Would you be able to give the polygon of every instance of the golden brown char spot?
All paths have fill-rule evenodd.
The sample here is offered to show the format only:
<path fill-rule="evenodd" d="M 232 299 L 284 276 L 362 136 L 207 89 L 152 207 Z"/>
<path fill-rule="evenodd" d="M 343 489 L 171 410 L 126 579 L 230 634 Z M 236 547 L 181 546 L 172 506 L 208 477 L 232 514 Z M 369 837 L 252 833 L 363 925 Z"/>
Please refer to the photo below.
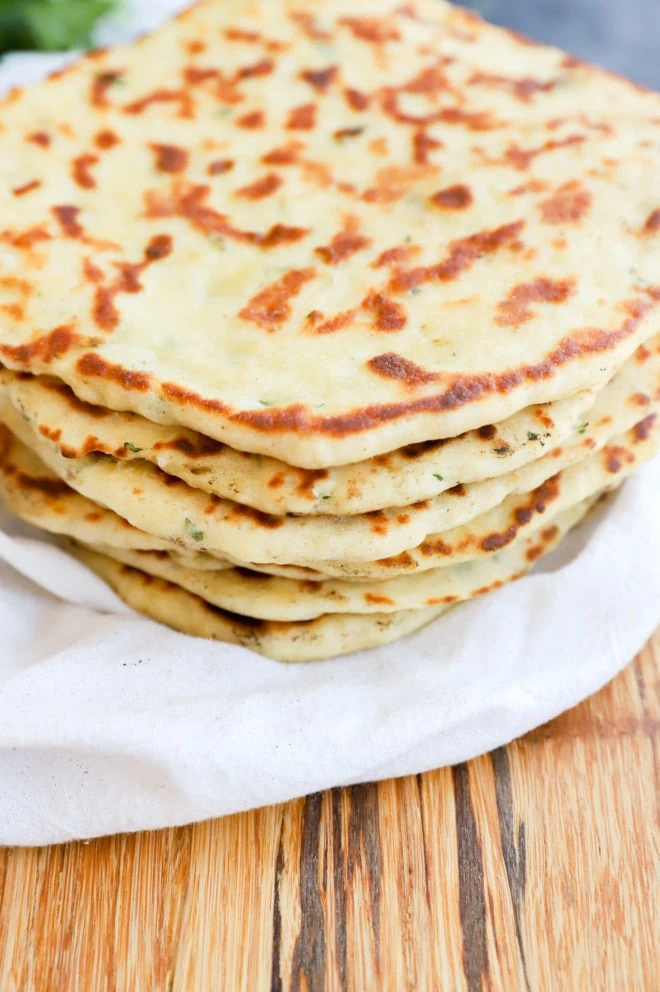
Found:
<path fill-rule="evenodd" d="M 344 95 L 348 104 L 353 110 L 360 111 L 364 111 L 369 107 L 370 101 L 369 95 L 353 88 L 346 88 L 344 91 Z"/>
<path fill-rule="evenodd" d="M 210 163 L 207 169 L 208 174 L 212 176 L 221 175 L 233 169 L 235 164 L 233 160 L 229 159 L 219 159 Z"/>
<path fill-rule="evenodd" d="M 0 305 L 0 311 L 16 321 L 21 321 L 25 319 L 25 308 L 20 304 L 14 303 L 12 304 L 4 304 Z"/>
<path fill-rule="evenodd" d="M 524 227 L 524 221 L 520 220 L 491 230 L 485 230 L 449 243 L 449 253 L 443 261 L 431 266 L 396 271 L 391 278 L 389 285 L 390 290 L 396 293 L 408 292 L 421 283 L 431 281 L 450 281 L 456 279 L 460 274 L 468 269 L 479 259 L 495 252 L 504 246 L 514 250 L 520 247 L 519 235 Z"/>
<path fill-rule="evenodd" d="M 184 41 L 184 45 L 187 52 L 192 55 L 200 54 L 204 52 L 207 47 L 205 43 L 199 39 L 193 39 Z"/>
<path fill-rule="evenodd" d="M 121 365 L 109 362 L 95 352 L 88 352 L 80 357 L 76 363 L 76 369 L 83 376 L 93 377 L 115 382 L 125 389 L 145 392 L 150 389 L 151 381 L 151 376 L 146 373 L 125 369 Z"/>
<path fill-rule="evenodd" d="M 108 150 L 120 143 L 121 139 L 112 131 L 107 129 L 99 132 L 95 135 L 94 142 L 97 148 L 104 150 Z"/>
<path fill-rule="evenodd" d="M 332 41 L 333 37 L 331 33 L 318 28 L 313 15 L 303 11 L 297 11 L 290 14 L 290 19 L 300 27 L 305 35 L 312 40 L 319 41 Z"/>
<path fill-rule="evenodd" d="M 314 128 L 316 123 L 316 105 L 313 103 L 307 103 L 292 109 L 287 122 L 286 127 L 291 130 L 310 130 Z"/>
<path fill-rule="evenodd" d="M 406 568 L 415 567 L 416 563 L 413 557 L 406 550 L 398 555 L 384 559 L 379 560 L 377 564 L 385 567 Z"/>
<path fill-rule="evenodd" d="M 357 312 L 356 308 L 341 312 L 333 317 L 325 320 L 324 315 L 321 311 L 315 310 L 311 311 L 307 318 L 310 323 L 314 333 L 319 334 L 333 333 L 351 324 Z"/>
<path fill-rule="evenodd" d="M 501 159 L 487 160 L 492 164 L 504 164 L 520 170 L 526 170 L 536 156 L 581 143 L 586 140 L 585 135 L 581 134 L 572 134 L 563 139 L 546 141 L 543 145 L 530 149 L 523 149 L 514 144 L 510 145 Z"/>
<path fill-rule="evenodd" d="M 403 112 L 399 107 L 398 96 L 399 92 L 405 92 L 406 86 L 397 88 L 386 88 L 381 94 L 381 108 L 386 114 L 399 123 L 410 124 L 422 128 L 441 123 L 458 126 L 463 126 L 470 130 L 477 131 L 487 131 L 502 127 L 501 123 L 488 111 L 468 112 L 459 107 L 444 107 L 425 116 L 417 116 Z"/>
<path fill-rule="evenodd" d="M 232 41 L 239 41 L 249 43 L 256 43 L 260 41 L 262 35 L 258 32 L 234 27 L 231 27 L 224 30 L 223 34 L 226 39 Z"/>
<path fill-rule="evenodd" d="M 548 543 L 554 540 L 559 534 L 559 529 L 557 525 L 550 525 L 549 527 L 545 528 L 541 531 L 541 537 L 544 541 Z"/>
<path fill-rule="evenodd" d="M 272 59 L 264 58 L 255 63 L 241 67 L 236 71 L 234 79 L 230 82 L 237 82 L 246 79 L 264 76 L 271 74 L 275 65 Z"/>
<path fill-rule="evenodd" d="M 421 456 L 438 450 L 447 443 L 449 439 L 436 439 L 407 445 L 399 449 L 399 453 L 404 457 L 413 460 L 417 459 Z"/>
<path fill-rule="evenodd" d="M 87 522 L 94 523 L 99 521 L 102 517 L 101 513 L 93 511 L 86 514 L 84 518 Z"/>
<path fill-rule="evenodd" d="M 261 159 L 262 163 L 276 165 L 292 165 L 299 162 L 299 153 L 303 146 L 300 142 L 294 141 L 285 146 L 276 148 L 263 155 Z"/>
<path fill-rule="evenodd" d="M 381 537 L 387 534 L 389 529 L 387 517 L 382 510 L 376 510 L 365 514 L 365 518 L 370 521 L 370 530 Z"/>
<path fill-rule="evenodd" d="M 30 133 L 25 140 L 44 148 L 48 148 L 52 141 L 52 137 L 45 131 L 41 130 Z"/>
<path fill-rule="evenodd" d="M 179 103 L 179 117 L 190 119 L 194 117 L 194 104 L 192 96 L 187 89 L 175 89 L 159 88 L 139 99 L 123 107 L 124 112 L 131 115 L 137 115 L 141 114 L 152 105 L 158 103 Z"/>
<path fill-rule="evenodd" d="M 585 215 L 591 206 L 592 198 L 591 193 L 585 189 L 576 181 L 572 180 L 564 184 L 550 197 L 539 204 L 543 222 L 550 224 L 575 223 Z"/>
<path fill-rule="evenodd" d="M 16 474 L 17 481 L 22 489 L 38 491 L 48 496 L 52 496 L 57 497 L 70 495 L 71 491 L 68 485 L 61 480 L 57 479 L 35 477 L 19 471 Z"/>
<path fill-rule="evenodd" d="M 545 550 L 544 545 L 534 545 L 526 551 L 525 556 L 530 563 L 535 561 L 542 556 Z"/>
<path fill-rule="evenodd" d="M 153 143 L 149 146 L 155 154 L 156 162 L 155 161 L 156 168 L 160 171 L 168 173 L 180 173 L 186 169 L 188 162 L 189 156 L 187 151 L 174 145 Z"/>
<path fill-rule="evenodd" d="M 412 137 L 413 151 L 413 159 L 416 164 L 421 165 L 428 165 L 430 152 L 444 147 L 444 143 L 434 138 L 422 129 L 415 132 Z"/>
<path fill-rule="evenodd" d="M 401 263 L 408 262 L 412 256 L 419 253 L 420 247 L 410 244 L 406 244 L 384 250 L 372 264 L 371 268 L 389 267 L 397 265 Z"/>
<path fill-rule="evenodd" d="M 364 129 L 362 126 L 355 126 L 353 127 L 345 127 L 337 130 L 332 134 L 335 140 L 341 141 L 347 138 L 356 137 L 363 133 Z"/>
<path fill-rule="evenodd" d="M 12 189 L 12 194 L 16 197 L 21 197 L 41 187 L 43 183 L 39 180 L 32 180 L 21 186 Z"/>
<path fill-rule="evenodd" d="M 550 503 L 554 502 L 559 496 L 561 491 L 560 482 L 560 475 L 556 475 L 546 481 L 532 492 L 527 506 L 518 507 L 514 513 L 514 522 L 503 532 L 491 534 L 481 540 L 480 545 L 481 549 L 487 552 L 497 551 L 509 544 L 515 539 L 521 527 L 526 526 L 535 515 L 544 513 Z"/>
<path fill-rule="evenodd" d="M 549 92 L 557 85 L 558 80 L 540 81 L 531 77 L 516 78 L 476 71 L 468 81 L 468 85 L 484 85 L 494 88 L 500 88 L 506 90 L 517 99 L 523 102 L 530 103 L 534 94 Z"/>
<path fill-rule="evenodd" d="M 307 282 L 314 278 L 315 272 L 312 268 L 290 270 L 280 279 L 266 287 L 249 300 L 247 304 L 239 313 L 240 318 L 257 326 L 271 333 L 277 330 L 289 317 L 291 313 L 290 300 L 296 296 Z"/>
<path fill-rule="evenodd" d="M 84 237 L 84 230 L 77 219 L 80 212 L 80 208 L 70 205 L 61 205 L 52 207 L 52 211 L 59 223 L 63 233 L 67 237 L 74 239 Z"/>
<path fill-rule="evenodd" d="M 309 499 L 311 502 L 315 500 L 314 488 L 317 483 L 326 479 L 329 477 L 329 471 L 325 469 L 312 470 L 298 469 L 297 472 L 300 481 L 296 487 L 296 493 L 299 497 Z"/>
<path fill-rule="evenodd" d="M 235 191 L 235 195 L 243 198 L 255 200 L 262 199 L 273 194 L 283 185 L 283 180 L 276 174 L 272 172 L 249 184 Z"/>
<path fill-rule="evenodd" d="M 365 249 L 371 245 L 371 239 L 358 233 L 358 219 L 353 215 L 347 215 L 344 219 L 343 229 L 335 234 L 328 245 L 315 248 L 315 254 L 319 255 L 327 265 L 336 265 L 360 251 Z"/>
<path fill-rule="evenodd" d="M 473 198 L 469 187 L 463 184 L 457 184 L 438 191 L 430 197 L 431 202 L 435 205 L 445 209 L 464 209 L 471 205 Z"/>
<path fill-rule="evenodd" d="M 279 516 L 272 515 L 242 504 L 234 504 L 232 508 L 231 515 L 237 517 L 248 519 L 265 529 L 277 529 L 284 525 L 284 518 Z"/>
<path fill-rule="evenodd" d="M 82 154 L 73 160 L 71 172 L 72 177 L 75 183 L 84 189 L 91 189 L 96 187 L 97 183 L 90 170 L 99 161 L 98 156 L 91 154 Z"/>
<path fill-rule="evenodd" d="M 180 452 L 190 458 L 205 457 L 211 455 L 218 455 L 225 449 L 223 443 L 216 440 L 205 435 L 196 434 L 193 439 L 186 437 L 176 437 L 166 442 L 157 442 L 154 446 L 154 450 L 161 450 L 165 448 L 171 448 Z"/>
<path fill-rule="evenodd" d="M 0 354 L 17 363 L 29 365 L 36 361 L 47 363 L 71 350 L 77 343 L 79 339 L 71 326 L 65 324 L 57 327 L 52 331 L 37 337 L 32 341 L 23 345 L 13 346 L 0 344 Z"/>
<path fill-rule="evenodd" d="M 401 304 L 391 300 L 379 293 L 371 292 L 363 301 L 361 306 L 373 315 L 373 328 L 379 331 L 392 332 L 401 330 L 407 322 L 406 310 Z"/>
<path fill-rule="evenodd" d="M 284 484 L 285 478 L 283 473 L 279 472 L 272 476 L 269 480 L 267 484 L 269 489 L 275 489 L 280 488 Z"/>
<path fill-rule="evenodd" d="M 145 249 L 143 261 L 139 263 L 114 263 L 119 273 L 110 286 L 98 285 L 95 294 L 93 312 L 93 317 L 98 326 L 106 331 L 112 331 L 119 325 L 120 315 L 115 303 L 116 296 L 121 293 L 139 293 L 143 288 L 139 278 L 149 265 L 166 257 L 171 254 L 173 243 L 170 235 L 164 234 L 152 238 Z M 93 265 L 88 264 L 84 271 L 94 282 L 96 270 Z"/>
<path fill-rule="evenodd" d="M 263 111 L 255 110 L 244 115 L 236 119 L 235 124 L 242 129 L 251 130 L 259 129 L 264 126 L 265 118 Z"/>
<path fill-rule="evenodd" d="M 555 280 L 545 277 L 540 277 L 531 282 L 519 284 L 514 287 L 507 298 L 498 304 L 498 314 L 495 322 L 500 326 L 510 326 L 517 327 L 534 317 L 534 312 L 530 305 L 534 303 L 541 303 L 562 304 L 571 296 L 575 288 L 575 279 Z"/>
<path fill-rule="evenodd" d="M 650 397 L 644 393 L 638 392 L 633 394 L 630 398 L 629 402 L 633 405 L 641 406 L 643 407 L 648 405 L 650 401 Z"/>
<path fill-rule="evenodd" d="M 347 27 L 357 39 L 376 44 L 380 44 L 392 40 L 400 40 L 400 33 L 387 18 L 365 17 L 344 17 L 339 19 L 338 24 Z"/>
<path fill-rule="evenodd" d="M 365 191 L 362 196 L 363 200 L 370 203 L 388 203 L 397 201 L 407 194 L 411 183 L 427 176 L 429 172 L 434 170 L 432 166 L 412 166 L 408 167 L 388 166 L 376 171 L 376 184 Z"/>
<path fill-rule="evenodd" d="M 621 446 L 614 445 L 605 447 L 603 454 L 605 458 L 605 466 L 608 472 L 612 474 L 617 474 L 623 468 L 624 464 L 634 462 L 635 458 L 629 450 Z"/>
<path fill-rule="evenodd" d="M 336 78 L 338 73 L 338 69 L 336 65 L 331 65 L 323 69 L 310 69 L 301 71 L 300 76 L 304 81 L 308 83 L 315 89 L 320 92 L 324 92 L 332 83 Z"/>
<path fill-rule="evenodd" d="M 122 74 L 117 71 L 109 70 L 95 75 L 91 86 L 90 95 L 91 105 L 97 109 L 106 109 L 109 105 L 108 94 L 108 90 L 122 79 Z"/>
<path fill-rule="evenodd" d="M 376 374 L 386 378 L 395 379 L 410 387 L 431 383 L 437 379 L 437 374 L 427 371 L 404 357 L 393 352 L 389 352 L 374 357 L 366 363 L 367 367 Z"/>
<path fill-rule="evenodd" d="M 419 550 L 424 557 L 446 556 L 451 556 L 453 553 L 453 548 L 441 539 L 427 539 L 419 545 Z"/>
<path fill-rule="evenodd" d="M 389 597 L 366 592 L 364 595 L 365 602 L 372 605 L 385 605 L 394 606 L 395 602 Z"/>
<path fill-rule="evenodd" d="M 282 244 L 294 243 L 308 234 L 308 229 L 275 224 L 265 233 L 246 231 L 234 227 L 224 215 L 217 212 L 205 203 L 212 189 L 207 184 L 188 187 L 175 187 L 171 197 L 163 197 L 158 191 L 150 190 L 146 192 L 145 197 L 147 209 L 146 214 L 150 217 L 166 217 L 177 216 L 187 219 L 194 228 L 206 235 L 212 234 L 257 246 L 266 249 Z"/>
<path fill-rule="evenodd" d="M 478 433 L 479 437 L 485 440 L 491 440 L 495 437 L 496 433 L 496 426 L 492 425 L 485 425 L 478 429 Z"/>
<path fill-rule="evenodd" d="M 640 441 L 647 440 L 651 434 L 657 419 L 657 413 L 652 413 L 634 426 L 633 431 L 636 441 Z"/>
<path fill-rule="evenodd" d="M 533 179 L 528 182 L 517 186 L 510 190 L 509 191 L 509 195 L 520 195 L 528 193 L 533 193 L 544 192 L 548 190 L 549 186 L 548 181 L 537 179 Z"/>
<path fill-rule="evenodd" d="M 379 137 L 371 140 L 368 146 L 370 151 L 375 155 L 386 156 L 389 151 L 389 144 L 387 138 L 383 137 Z"/>
<path fill-rule="evenodd" d="M 642 230 L 643 234 L 652 234 L 660 231 L 660 207 L 651 212 L 646 221 Z"/>

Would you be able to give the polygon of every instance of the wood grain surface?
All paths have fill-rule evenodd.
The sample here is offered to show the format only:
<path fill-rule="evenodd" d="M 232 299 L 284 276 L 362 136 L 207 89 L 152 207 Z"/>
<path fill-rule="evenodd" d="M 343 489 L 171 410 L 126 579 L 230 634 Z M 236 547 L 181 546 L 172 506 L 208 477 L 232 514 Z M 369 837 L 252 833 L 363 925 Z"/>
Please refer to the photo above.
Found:
<path fill-rule="evenodd" d="M 628 669 L 594 698 L 513 744 L 467 764 L 422 775 L 317 794 L 287 804 L 184 828 L 34 850 L 0 850 L 0 992 L 260 992 L 370 992 L 374 990 L 470 991 L 655 992 L 660 986 L 658 836 L 658 769 L 660 633 Z"/>

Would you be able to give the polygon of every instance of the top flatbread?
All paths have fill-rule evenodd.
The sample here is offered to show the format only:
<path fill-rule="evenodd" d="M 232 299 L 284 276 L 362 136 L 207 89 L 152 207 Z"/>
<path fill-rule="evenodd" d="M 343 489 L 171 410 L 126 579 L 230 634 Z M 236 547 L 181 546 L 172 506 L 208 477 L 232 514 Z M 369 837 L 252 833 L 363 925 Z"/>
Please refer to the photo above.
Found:
<path fill-rule="evenodd" d="M 531 403 L 551 401 L 599 384 L 660 324 L 660 98 L 552 49 L 529 44 L 446 3 L 422 0 L 284 0 L 206 0 L 147 40 L 83 60 L 65 73 L 9 98 L 0 110 L 0 359 L 12 368 L 57 374 L 85 400 L 194 428 L 237 448 L 274 455 L 291 464 L 314 468 L 356 461 L 409 444 L 500 421 Z"/>

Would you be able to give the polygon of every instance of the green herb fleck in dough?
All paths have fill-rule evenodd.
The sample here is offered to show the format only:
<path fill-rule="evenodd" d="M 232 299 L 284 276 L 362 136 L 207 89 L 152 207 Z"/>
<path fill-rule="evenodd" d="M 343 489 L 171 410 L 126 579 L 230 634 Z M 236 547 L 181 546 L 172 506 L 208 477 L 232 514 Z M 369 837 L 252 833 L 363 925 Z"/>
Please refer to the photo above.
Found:
<path fill-rule="evenodd" d="M 507 455 L 511 453 L 511 448 L 507 445 L 493 449 L 496 454 L 500 456 Z"/>
<path fill-rule="evenodd" d="M 433 473 L 434 477 L 435 478 L 439 481 L 443 481 L 443 476 L 435 473 Z"/>
<path fill-rule="evenodd" d="M 124 448 L 131 452 L 136 454 L 141 452 L 143 449 L 134 445 L 130 442 L 124 442 Z"/>
<path fill-rule="evenodd" d="M 589 426 L 588 422 L 585 422 L 579 426 L 577 430 L 578 435 L 579 434 L 584 434 Z"/>
<path fill-rule="evenodd" d="M 268 401 L 265 401 L 260 399 L 258 402 L 263 407 L 268 407 L 272 405 L 272 403 Z"/>
<path fill-rule="evenodd" d="M 540 434 L 529 431 L 528 430 L 527 435 L 529 441 L 535 441 L 539 439 L 539 435 Z"/>
<path fill-rule="evenodd" d="M 194 523 L 189 519 L 189 518 L 185 518 L 185 527 L 186 531 L 191 538 L 196 541 L 199 542 L 203 541 L 204 537 L 204 532 L 198 529 Z"/>
<path fill-rule="evenodd" d="M 410 291 L 411 296 L 412 295 L 418 295 L 422 292 L 421 287 L 417 286 L 413 286 Z"/>

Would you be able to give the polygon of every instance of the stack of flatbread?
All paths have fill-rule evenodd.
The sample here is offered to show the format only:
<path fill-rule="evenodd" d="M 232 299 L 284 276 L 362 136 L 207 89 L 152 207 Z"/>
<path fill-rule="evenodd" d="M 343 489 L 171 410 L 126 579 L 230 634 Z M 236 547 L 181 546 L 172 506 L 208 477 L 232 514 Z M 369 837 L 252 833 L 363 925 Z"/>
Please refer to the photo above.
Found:
<path fill-rule="evenodd" d="M 17 516 L 60 538 L 134 608 L 183 632 L 242 644 L 287 662 L 321 658 L 391 641 L 425 625 L 451 606 L 524 575 L 660 444 L 660 98 L 601 70 L 487 24 L 471 13 L 437 0 L 204 0 L 153 35 L 126 48 L 94 53 L 40 85 L 11 94 L 0 109 L 0 493 Z"/>

